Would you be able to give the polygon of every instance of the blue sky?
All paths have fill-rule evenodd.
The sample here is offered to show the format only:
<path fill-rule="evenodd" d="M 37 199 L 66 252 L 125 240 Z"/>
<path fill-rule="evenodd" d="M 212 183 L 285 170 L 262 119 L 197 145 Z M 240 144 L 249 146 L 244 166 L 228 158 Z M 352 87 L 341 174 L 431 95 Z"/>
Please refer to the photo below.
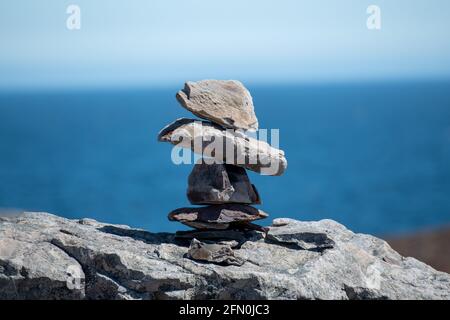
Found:
<path fill-rule="evenodd" d="M 80 87 L 111 86 L 152 86 L 178 84 L 188 79 L 215 78 L 234 78 L 249 82 L 309 82 L 360 81 L 378 79 L 450 77 L 450 0 L 340 0 L 314 0 L 309 1 L 289 0 L 232 0 L 222 1 L 200 0 L 134 0 L 130 1 L 96 0 L 4 0 L 0 4 L 0 88 Z M 66 27 L 66 7 L 76 3 L 81 9 L 81 30 L 69 31 Z M 371 3 L 381 7 L 381 31 L 368 30 L 366 26 L 367 8 Z"/>

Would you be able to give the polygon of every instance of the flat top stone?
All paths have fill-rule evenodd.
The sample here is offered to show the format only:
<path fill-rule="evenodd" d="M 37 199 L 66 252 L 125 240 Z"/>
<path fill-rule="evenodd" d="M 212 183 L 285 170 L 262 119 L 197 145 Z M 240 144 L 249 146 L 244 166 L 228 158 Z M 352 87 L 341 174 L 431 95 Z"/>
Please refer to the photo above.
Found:
<path fill-rule="evenodd" d="M 226 128 L 250 130 L 258 130 L 258 121 L 255 114 L 252 98 L 249 92 L 240 81 L 232 80 L 201 80 L 203 81 L 193 82 L 189 81 L 185 83 L 184 89 L 180 90 L 176 95 L 177 99 L 184 108 L 201 118 L 209 120 Z"/>
<path fill-rule="evenodd" d="M 221 205 L 214 205 L 202 207 L 180 208 L 169 213 L 168 219 L 183 222 L 194 222 L 221 223 L 248 222 L 265 218 L 269 215 L 263 211 L 247 205 L 235 204 L 223 204 Z"/>

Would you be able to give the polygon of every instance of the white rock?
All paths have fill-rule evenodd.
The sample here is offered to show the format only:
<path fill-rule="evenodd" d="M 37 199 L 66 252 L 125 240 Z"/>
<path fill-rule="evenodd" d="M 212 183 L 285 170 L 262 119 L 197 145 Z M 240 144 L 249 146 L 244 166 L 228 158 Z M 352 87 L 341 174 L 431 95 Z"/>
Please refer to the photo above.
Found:
<path fill-rule="evenodd" d="M 188 148 L 204 157 L 213 159 L 219 163 L 225 163 L 244 167 L 245 168 L 266 175 L 279 175 L 283 174 L 287 167 L 287 161 L 283 151 L 272 147 L 267 142 L 257 140 L 251 137 L 246 136 L 233 130 L 224 130 L 219 127 L 208 122 L 191 119 L 181 118 L 170 124 L 161 130 L 158 136 L 158 140 L 164 142 L 169 142 L 180 147 Z"/>

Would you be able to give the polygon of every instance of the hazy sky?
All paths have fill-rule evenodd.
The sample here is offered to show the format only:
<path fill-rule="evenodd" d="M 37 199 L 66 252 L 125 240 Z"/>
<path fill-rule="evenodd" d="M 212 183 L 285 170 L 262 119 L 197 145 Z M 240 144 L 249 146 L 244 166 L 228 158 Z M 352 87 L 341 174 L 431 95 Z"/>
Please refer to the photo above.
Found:
<path fill-rule="evenodd" d="M 450 0 L 312 0 L 308 1 L 290 0 L 229 0 L 225 1 L 195 0 L 1 0 L 0 5 L 0 88 L 15 87 L 76 86 L 141 86 L 162 85 L 203 78 L 236 78 L 247 82 L 336 81 L 399 78 L 450 77 Z M 66 26 L 67 8 L 72 3 L 81 8 L 81 30 L 69 31 Z M 381 30 L 367 30 L 367 7 L 373 3 L 381 8 Z"/>

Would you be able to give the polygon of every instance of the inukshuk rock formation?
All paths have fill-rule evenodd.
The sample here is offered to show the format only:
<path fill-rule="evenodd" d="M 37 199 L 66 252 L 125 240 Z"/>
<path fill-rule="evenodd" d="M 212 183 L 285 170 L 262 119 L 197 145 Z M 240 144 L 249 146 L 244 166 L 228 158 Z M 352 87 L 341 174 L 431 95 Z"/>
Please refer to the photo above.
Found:
<path fill-rule="evenodd" d="M 192 259 L 224 264 L 242 264 L 240 260 L 234 257 L 232 248 L 239 246 L 240 235 L 251 230 L 265 231 L 265 229 L 253 223 L 253 221 L 266 218 L 268 214 L 250 205 L 261 204 L 261 199 L 255 186 L 250 182 L 246 169 L 266 175 L 281 175 L 286 170 L 287 162 L 283 151 L 272 147 L 267 142 L 258 140 L 244 133 L 258 130 L 258 123 L 250 93 L 239 81 L 205 80 L 197 82 L 187 82 L 182 90 L 175 96 L 182 106 L 204 120 L 200 120 L 181 118 L 162 129 L 158 136 L 158 141 L 169 142 L 180 147 L 189 148 L 194 152 L 201 155 L 200 161 L 195 164 L 188 180 L 187 197 L 191 204 L 203 206 L 180 208 L 169 213 L 169 220 L 177 221 L 196 229 L 192 231 L 176 232 L 179 239 L 191 240 L 189 255 Z"/>

